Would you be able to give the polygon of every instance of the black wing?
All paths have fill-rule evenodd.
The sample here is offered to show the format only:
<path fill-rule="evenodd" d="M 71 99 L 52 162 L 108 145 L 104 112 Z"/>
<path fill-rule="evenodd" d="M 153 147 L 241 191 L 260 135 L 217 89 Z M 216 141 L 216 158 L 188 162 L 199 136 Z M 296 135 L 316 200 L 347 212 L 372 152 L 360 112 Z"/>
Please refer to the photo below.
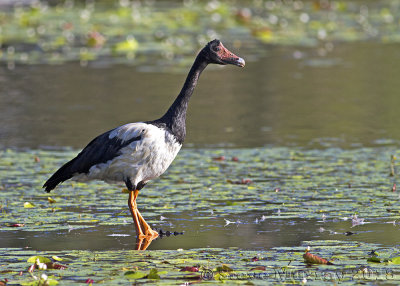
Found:
<path fill-rule="evenodd" d="M 49 192 L 59 184 L 71 178 L 76 174 L 83 173 L 88 173 L 90 168 L 95 165 L 106 162 L 120 155 L 120 150 L 133 142 L 141 139 L 140 135 L 125 141 L 121 140 L 117 135 L 110 140 L 109 136 L 114 129 L 100 135 L 94 139 L 73 159 L 65 164 L 50 177 L 43 186 L 46 192 Z"/>

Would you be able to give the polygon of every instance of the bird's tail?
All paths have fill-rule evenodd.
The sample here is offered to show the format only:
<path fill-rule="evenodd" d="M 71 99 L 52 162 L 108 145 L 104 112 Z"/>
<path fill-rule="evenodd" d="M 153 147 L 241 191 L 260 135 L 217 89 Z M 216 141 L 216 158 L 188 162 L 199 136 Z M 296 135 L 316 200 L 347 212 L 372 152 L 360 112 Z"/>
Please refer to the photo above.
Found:
<path fill-rule="evenodd" d="M 59 184 L 73 177 L 72 167 L 74 160 L 74 159 L 65 164 L 61 167 L 47 180 L 43 186 L 44 187 L 46 192 L 50 192 L 52 190 Z"/>

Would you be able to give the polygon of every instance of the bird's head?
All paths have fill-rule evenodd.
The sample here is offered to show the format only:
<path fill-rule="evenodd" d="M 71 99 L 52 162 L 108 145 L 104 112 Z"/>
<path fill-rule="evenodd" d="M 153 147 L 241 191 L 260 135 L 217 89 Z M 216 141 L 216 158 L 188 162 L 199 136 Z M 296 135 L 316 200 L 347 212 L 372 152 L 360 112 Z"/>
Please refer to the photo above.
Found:
<path fill-rule="evenodd" d="M 224 47 L 220 40 L 215 39 L 207 44 L 202 50 L 201 53 L 209 63 L 224 65 L 229 64 L 235 65 L 240 67 L 244 67 L 245 65 L 245 61 L 241 58 L 237 56 Z"/>

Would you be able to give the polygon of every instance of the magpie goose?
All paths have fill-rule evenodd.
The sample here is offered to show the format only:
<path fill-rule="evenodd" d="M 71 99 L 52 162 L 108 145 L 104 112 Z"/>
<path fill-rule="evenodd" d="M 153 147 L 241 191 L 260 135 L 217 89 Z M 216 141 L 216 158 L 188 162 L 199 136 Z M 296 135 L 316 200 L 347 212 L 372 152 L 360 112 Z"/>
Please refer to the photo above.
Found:
<path fill-rule="evenodd" d="M 244 67 L 245 61 L 225 48 L 221 42 L 217 39 L 208 43 L 198 54 L 191 68 L 181 91 L 173 103 L 164 115 L 157 120 L 125 124 L 102 134 L 92 140 L 76 157 L 59 168 L 44 184 L 45 191 L 49 192 L 59 184 L 69 179 L 81 181 L 94 180 L 101 180 L 111 183 L 124 182 L 129 192 L 128 204 L 134 222 L 138 239 L 148 238 L 150 241 L 158 236 L 157 232 L 151 229 L 142 216 L 137 208 L 136 199 L 140 190 L 146 185 L 149 180 L 156 178 L 163 174 L 172 162 L 181 148 L 185 138 L 186 132 L 185 120 L 189 100 L 201 74 L 208 64 L 215 64 L 224 65 L 229 64 Z"/>

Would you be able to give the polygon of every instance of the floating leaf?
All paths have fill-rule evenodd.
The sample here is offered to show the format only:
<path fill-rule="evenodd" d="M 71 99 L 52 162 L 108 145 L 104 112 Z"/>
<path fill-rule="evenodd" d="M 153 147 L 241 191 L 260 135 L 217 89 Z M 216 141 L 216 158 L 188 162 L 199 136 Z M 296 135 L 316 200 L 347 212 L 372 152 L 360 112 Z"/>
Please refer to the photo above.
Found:
<path fill-rule="evenodd" d="M 215 270 L 215 272 L 230 272 L 234 270 L 228 266 L 229 265 L 223 264 L 222 265 L 217 267 Z"/>
<path fill-rule="evenodd" d="M 113 50 L 114 53 L 125 53 L 132 52 L 136 51 L 139 45 L 139 44 L 135 38 L 131 36 L 124 41 L 118 43 L 114 45 Z"/>
<path fill-rule="evenodd" d="M 17 223 L 8 225 L 10 227 L 22 227 L 26 225 L 22 223 Z"/>
<path fill-rule="evenodd" d="M 249 270 L 253 271 L 260 270 L 262 271 L 265 271 L 266 269 L 266 267 L 264 266 L 258 266 Z"/>
<path fill-rule="evenodd" d="M 33 204 L 29 202 L 25 202 L 24 204 L 24 208 L 34 208 L 35 207 L 34 204 Z"/>
<path fill-rule="evenodd" d="M 396 257 L 395 257 L 390 260 L 391 263 L 396 264 L 400 264 L 400 256 Z"/>
<path fill-rule="evenodd" d="M 315 264 L 320 264 L 333 265 L 333 263 L 329 262 L 329 261 L 316 255 L 311 254 L 310 252 L 306 251 L 306 252 L 303 256 L 304 259 L 306 263 Z"/>
<path fill-rule="evenodd" d="M 235 181 L 231 180 L 227 180 L 228 183 L 233 184 L 237 184 L 244 185 L 251 184 L 252 182 L 252 180 L 248 179 L 240 179 L 242 180 L 237 180 Z"/>
<path fill-rule="evenodd" d="M 181 271 L 186 272 L 199 272 L 199 268 L 195 266 L 185 266 L 187 267 L 183 267 L 179 270 Z"/>
<path fill-rule="evenodd" d="M 147 277 L 149 279 L 158 279 L 156 280 L 160 279 L 160 278 L 159 274 L 163 274 L 167 273 L 166 271 L 158 272 L 158 270 L 154 268 L 152 269 L 151 269 Z"/>
<path fill-rule="evenodd" d="M 373 257 L 369 257 L 367 260 L 368 262 L 377 263 L 381 263 L 381 259 L 375 256 L 371 256 Z"/>
<path fill-rule="evenodd" d="M 55 269 L 64 270 L 68 268 L 67 266 L 56 263 L 46 263 L 48 269 Z"/>
<path fill-rule="evenodd" d="M 63 259 L 57 256 L 52 256 L 52 259 L 56 261 L 62 261 Z"/>
<path fill-rule="evenodd" d="M 27 262 L 32 263 L 36 263 L 38 261 L 41 263 L 51 263 L 51 260 L 48 258 L 41 256 L 30 256 L 32 257 L 28 258 Z"/>
<path fill-rule="evenodd" d="M 58 281 L 52 278 L 49 278 L 45 280 L 43 279 L 39 280 L 44 284 L 35 284 L 38 285 L 50 285 L 48 286 L 54 285 L 58 285 L 59 283 Z"/>
<path fill-rule="evenodd" d="M 226 160 L 225 156 L 219 156 L 217 157 L 216 157 L 211 158 L 215 161 L 222 161 Z"/>
<path fill-rule="evenodd" d="M 147 275 L 146 273 L 139 271 L 128 271 L 124 273 L 124 276 L 130 279 L 140 279 L 146 277 Z"/>

